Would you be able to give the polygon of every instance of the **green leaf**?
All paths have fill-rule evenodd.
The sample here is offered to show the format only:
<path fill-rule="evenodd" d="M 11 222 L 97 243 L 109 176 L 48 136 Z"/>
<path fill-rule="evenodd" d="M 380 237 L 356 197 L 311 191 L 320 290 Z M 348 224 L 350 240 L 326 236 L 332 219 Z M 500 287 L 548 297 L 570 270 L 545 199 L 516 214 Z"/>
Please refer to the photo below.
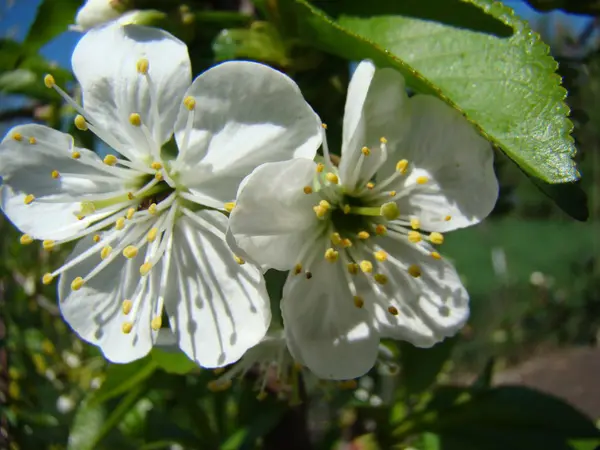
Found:
<path fill-rule="evenodd" d="M 151 376 L 158 367 L 156 362 L 149 356 L 128 364 L 110 364 L 106 372 L 106 378 L 102 385 L 94 394 L 90 401 L 91 404 L 97 404 L 102 403 L 110 399 L 127 392 Z"/>
<path fill-rule="evenodd" d="M 586 193 L 581 188 L 579 182 L 574 183 L 554 184 L 545 183 L 537 179 L 531 177 L 529 178 L 538 189 L 545 195 L 552 199 L 561 210 L 573 218 L 580 221 L 587 221 L 589 217 L 589 211 L 587 205 L 588 201 Z"/>
<path fill-rule="evenodd" d="M 581 439 L 570 441 L 569 444 L 573 450 L 597 450 L 600 446 L 600 437 L 595 439 Z"/>
<path fill-rule="evenodd" d="M 398 438 L 402 439 L 414 434 L 425 432 L 432 432 L 438 434 L 443 450 L 530 450 L 534 448 L 542 448 L 546 450 L 568 450 L 570 441 L 582 439 L 600 439 L 600 432 L 590 419 L 567 403 L 557 398 L 541 392 L 522 387 L 505 386 L 479 392 L 471 389 L 447 387 L 438 391 L 447 400 L 441 401 L 437 397 L 437 393 L 425 409 L 402 423 L 395 433 Z"/>
<path fill-rule="evenodd" d="M 70 430 L 67 447 L 67 450 L 93 450 L 94 446 L 95 438 L 102 428 L 106 413 L 103 404 L 92 404 L 85 399 L 80 405 L 76 413 Z"/>
<path fill-rule="evenodd" d="M 61 33 L 67 31 L 69 25 L 74 23 L 74 18 L 78 8 L 83 4 L 80 0 L 63 0 L 59 1 L 53 0 L 45 0 L 38 6 L 36 17 L 24 42 L 25 46 L 35 52 L 55 37 Z"/>
<path fill-rule="evenodd" d="M 430 348 L 419 348 L 405 342 L 399 343 L 400 353 L 400 361 L 402 373 L 402 384 L 408 395 L 415 395 L 425 391 L 428 387 L 434 383 L 445 362 L 447 361 L 458 338 L 454 337 L 446 339 L 442 342 Z"/>
<path fill-rule="evenodd" d="M 173 352 L 162 350 L 158 348 L 154 348 L 151 353 L 152 360 L 158 367 L 167 372 L 170 373 L 182 375 L 198 368 L 199 367 L 183 353 L 179 351 Z"/>
<path fill-rule="evenodd" d="M 384 15 L 367 19 L 355 16 L 342 16 L 335 22 L 305 0 L 287 0 L 295 2 L 297 27 L 301 36 L 319 48 L 350 60 L 371 59 L 380 66 L 393 67 L 404 75 L 409 86 L 418 92 L 435 95 L 461 111 L 479 130 L 484 136 L 500 148 L 527 173 L 549 183 L 571 182 L 579 177 L 572 158 L 575 152 L 571 131 L 572 124 L 567 117 L 569 110 L 564 101 L 566 90 L 560 86 L 560 78 L 555 72 L 557 64 L 548 53 L 548 47 L 507 7 L 491 0 L 467 0 L 515 29 L 513 36 L 507 39 L 457 28 L 434 22 L 400 16 Z M 385 0 L 372 0 L 368 6 L 374 8 Z"/>

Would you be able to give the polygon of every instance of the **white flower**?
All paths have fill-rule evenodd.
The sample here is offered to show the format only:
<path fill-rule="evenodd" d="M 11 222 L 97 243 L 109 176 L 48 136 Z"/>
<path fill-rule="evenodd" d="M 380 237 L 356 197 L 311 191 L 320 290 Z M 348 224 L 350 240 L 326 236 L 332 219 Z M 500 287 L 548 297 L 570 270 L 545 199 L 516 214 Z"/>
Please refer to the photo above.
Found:
<path fill-rule="evenodd" d="M 359 65 L 350 83 L 344 115 L 342 153 L 339 168 L 331 165 L 327 148 L 324 141 L 325 164 L 300 159 L 263 165 L 254 170 L 239 189 L 237 205 L 230 219 L 230 230 L 238 246 L 257 263 L 281 270 L 292 269 L 284 288 L 281 306 L 289 345 L 294 358 L 323 378 L 343 379 L 358 377 L 370 369 L 376 359 L 379 340 L 383 337 L 405 340 L 422 347 L 431 346 L 460 329 L 468 318 L 468 296 L 454 268 L 434 247 L 444 241 L 441 233 L 477 223 L 492 211 L 498 192 L 491 147 L 458 112 L 432 96 L 418 95 L 408 99 L 402 75 L 390 69 L 377 70 L 366 60 Z"/>
<path fill-rule="evenodd" d="M 47 76 L 44 82 L 58 91 L 79 113 L 74 122 L 79 129 L 89 129 L 123 156 L 100 159 L 94 152 L 75 147 L 71 136 L 40 125 L 22 125 L 11 130 L 0 145 L 0 174 L 3 178 L 1 209 L 23 233 L 23 245 L 40 238 L 48 251 L 65 242 L 79 240 L 66 264 L 43 277 L 46 284 L 60 275 L 59 289 L 60 309 L 65 319 L 82 338 L 100 347 L 109 361 L 127 362 L 147 355 L 167 319 L 180 348 L 193 360 L 208 368 L 233 363 L 264 337 L 270 321 L 269 303 L 260 271 L 233 254 L 225 242 L 226 210 L 231 208 L 240 181 L 260 163 L 298 157 L 313 157 L 322 140 L 318 119 L 290 78 L 261 64 L 231 61 L 210 69 L 191 82 L 191 68 L 186 46 L 168 33 L 151 28 L 114 24 L 87 32 L 73 53 L 73 69 L 82 89 L 84 108 L 78 105 Z M 170 145 L 173 133 L 176 144 Z"/>
<path fill-rule="evenodd" d="M 122 0 L 87 0 L 83 6 L 77 11 L 75 18 L 75 25 L 69 27 L 70 29 L 76 31 L 86 31 L 94 27 L 115 19 L 122 15 L 124 11 L 124 6 Z"/>

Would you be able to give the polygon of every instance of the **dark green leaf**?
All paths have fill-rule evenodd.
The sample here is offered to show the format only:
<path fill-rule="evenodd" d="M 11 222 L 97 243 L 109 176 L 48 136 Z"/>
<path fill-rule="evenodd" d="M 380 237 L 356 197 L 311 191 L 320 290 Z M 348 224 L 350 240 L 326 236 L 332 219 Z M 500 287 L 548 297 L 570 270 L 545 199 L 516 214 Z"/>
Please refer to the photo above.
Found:
<path fill-rule="evenodd" d="M 74 23 L 74 18 L 78 8 L 82 5 L 81 0 L 63 0 L 59 1 L 53 0 L 43 0 L 39 6 L 37 12 L 36 17 L 24 42 L 25 46 L 32 51 L 36 51 L 62 32 L 67 31 L 69 25 Z"/>
<path fill-rule="evenodd" d="M 90 400 L 90 404 L 96 404 L 104 402 L 128 391 L 152 375 L 157 368 L 156 362 L 149 356 L 128 364 L 110 364 L 106 372 L 106 379 Z"/>
<path fill-rule="evenodd" d="M 538 189 L 554 201 L 561 210 L 573 218 L 580 221 L 586 221 L 589 217 L 589 213 L 587 205 L 588 201 L 586 193 L 581 188 L 579 182 L 558 184 L 551 184 L 545 183 L 533 177 L 528 177 Z"/>
<path fill-rule="evenodd" d="M 179 351 L 173 352 L 162 350 L 158 348 L 154 348 L 151 353 L 152 360 L 155 362 L 158 367 L 169 373 L 178 374 L 182 375 L 187 373 L 199 367 L 183 353 Z"/>
<path fill-rule="evenodd" d="M 103 425 L 106 413 L 104 405 L 100 404 L 92 404 L 85 399 L 80 405 L 76 413 L 71 427 L 67 446 L 67 450 L 94 450 L 95 440 Z"/>

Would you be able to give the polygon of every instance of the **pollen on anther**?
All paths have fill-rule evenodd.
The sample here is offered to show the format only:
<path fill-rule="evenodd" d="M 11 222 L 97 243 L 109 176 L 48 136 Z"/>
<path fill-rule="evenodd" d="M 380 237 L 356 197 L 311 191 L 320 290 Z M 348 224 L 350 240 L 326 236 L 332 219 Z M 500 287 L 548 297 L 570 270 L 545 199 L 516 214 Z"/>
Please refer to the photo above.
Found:
<path fill-rule="evenodd" d="M 155 175 L 155 179 L 159 181 L 162 181 L 164 178 L 163 174 L 160 172 L 156 172 Z"/>
<path fill-rule="evenodd" d="M 326 123 L 322 123 L 321 125 L 323 129 L 327 130 L 327 125 Z"/>
<path fill-rule="evenodd" d="M 147 275 L 152 268 L 152 264 L 150 262 L 146 262 L 140 266 L 140 274 L 143 276 Z"/>
<path fill-rule="evenodd" d="M 326 250 L 325 255 L 325 259 L 332 263 L 337 261 L 339 254 L 340 253 L 332 248 L 330 248 Z"/>
<path fill-rule="evenodd" d="M 388 309 L 388 312 L 392 315 L 397 316 L 399 313 L 398 309 L 396 307 L 392 306 L 391 305 Z"/>
<path fill-rule="evenodd" d="M 54 87 L 56 83 L 54 78 L 51 74 L 47 74 L 44 78 L 44 83 L 47 88 L 50 88 Z"/>
<path fill-rule="evenodd" d="M 156 238 L 158 233 L 158 229 L 154 227 L 155 228 L 152 228 L 148 231 L 147 236 L 146 238 L 148 242 L 154 242 Z"/>
<path fill-rule="evenodd" d="M 44 249 L 48 251 L 50 251 L 54 249 L 55 245 L 55 241 L 53 240 L 44 240 L 42 244 Z"/>
<path fill-rule="evenodd" d="M 28 205 L 32 203 L 35 199 L 35 196 L 33 194 L 29 194 L 25 196 L 24 200 L 24 204 Z"/>
<path fill-rule="evenodd" d="M 103 247 L 100 254 L 102 260 L 104 260 L 109 257 L 112 251 L 112 247 L 107 245 L 108 246 Z"/>
<path fill-rule="evenodd" d="M 131 115 L 130 113 L 129 120 L 130 124 L 137 127 L 141 126 L 141 116 L 137 113 L 132 113 Z"/>
<path fill-rule="evenodd" d="M 364 260 L 359 263 L 360 269 L 361 269 L 363 273 L 371 273 L 373 270 L 373 265 L 370 261 L 366 260 Z"/>
<path fill-rule="evenodd" d="M 408 267 L 408 273 L 412 276 L 416 278 L 420 277 L 421 275 L 421 269 L 418 265 L 414 264 Z"/>
<path fill-rule="evenodd" d="M 311 186 L 306 186 L 303 188 L 303 192 L 308 195 L 309 193 L 310 195 L 313 191 L 313 190 Z"/>
<path fill-rule="evenodd" d="M 131 259 L 136 257 L 138 253 L 138 248 L 132 245 L 128 245 L 123 251 L 123 254 L 126 258 Z"/>
<path fill-rule="evenodd" d="M 155 215 L 157 212 L 157 207 L 156 203 L 152 203 L 148 208 L 148 213 L 152 215 Z"/>
<path fill-rule="evenodd" d="M 360 308 L 362 308 L 364 305 L 364 301 L 362 297 L 358 296 L 354 296 L 353 299 L 353 300 L 355 307 Z"/>
<path fill-rule="evenodd" d="M 398 161 L 396 165 L 396 170 L 402 174 L 405 174 L 407 171 L 409 162 L 405 159 Z"/>
<path fill-rule="evenodd" d="M 410 221 L 411 228 L 414 230 L 418 230 L 420 228 L 421 224 L 419 219 L 417 218 L 411 218 Z"/>
<path fill-rule="evenodd" d="M 125 218 L 123 217 L 121 217 L 117 219 L 115 225 L 115 229 L 120 230 L 122 230 L 125 226 Z"/>
<path fill-rule="evenodd" d="M 23 137 L 21 133 L 16 132 L 12 134 L 12 139 L 16 141 L 22 141 Z"/>
<path fill-rule="evenodd" d="M 380 215 L 388 220 L 395 220 L 400 214 L 400 212 L 398 206 L 395 202 L 388 202 L 383 204 L 380 208 Z"/>
<path fill-rule="evenodd" d="M 342 238 L 341 245 L 345 248 L 353 247 L 351 246 L 353 245 L 351 240 L 347 238 L 344 238 L 343 240 Z"/>
<path fill-rule="evenodd" d="M 189 96 L 188 96 L 184 99 L 183 103 L 187 110 L 188 109 L 190 111 L 194 110 L 194 109 L 196 105 L 196 101 L 193 97 Z"/>
<path fill-rule="evenodd" d="M 357 233 L 357 237 L 362 240 L 365 240 L 369 238 L 370 236 L 370 234 L 366 231 L 361 231 Z"/>
<path fill-rule="evenodd" d="M 133 323 L 131 322 L 124 322 L 122 325 L 122 332 L 125 334 L 130 334 L 133 328 Z"/>
<path fill-rule="evenodd" d="M 322 173 L 325 168 L 325 165 L 322 163 L 318 163 L 316 168 L 316 172 L 318 173 Z"/>
<path fill-rule="evenodd" d="M 232 212 L 235 207 L 235 202 L 229 202 L 224 204 L 224 209 L 228 212 Z"/>
<path fill-rule="evenodd" d="M 359 269 L 359 265 L 356 263 L 348 263 L 347 265 L 347 269 L 350 274 L 355 275 L 358 273 Z"/>
<path fill-rule="evenodd" d="M 84 131 L 88 130 L 88 126 L 86 121 L 84 117 L 81 115 L 77 115 L 74 120 L 74 123 L 77 129 Z"/>
<path fill-rule="evenodd" d="M 330 239 L 333 245 L 339 245 L 342 243 L 342 239 L 339 233 L 335 232 L 331 234 Z"/>
<path fill-rule="evenodd" d="M 374 256 L 377 261 L 382 262 L 386 261 L 388 258 L 388 256 L 386 252 L 382 250 L 381 250 L 374 252 Z"/>
<path fill-rule="evenodd" d="M 162 318 L 159 316 L 155 316 L 151 321 L 151 328 L 155 331 L 159 331 L 162 326 Z"/>
<path fill-rule="evenodd" d="M 111 154 L 108 155 L 104 157 L 103 162 L 107 165 L 112 166 L 116 165 L 117 161 L 118 161 L 116 156 Z"/>
<path fill-rule="evenodd" d="M 319 202 L 319 206 L 327 210 L 329 210 L 331 208 L 331 204 L 327 201 L 326 200 L 322 200 Z"/>
<path fill-rule="evenodd" d="M 163 166 L 161 162 L 155 161 L 151 163 L 151 168 L 155 170 L 159 170 L 163 168 Z"/>
<path fill-rule="evenodd" d="M 36 138 L 32 136 L 33 137 L 30 137 L 28 141 L 29 141 L 29 144 L 33 145 L 37 143 L 37 139 Z"/>
<path fill-rule="evenodd" d="M 149 63 L 148 59 L 144 58 L 142 58 L 137 61 L 136 66 L 137 72 L 141 74 L 145 75 L 148 73 L 149 67 Z"/>
<path fill-rule="evenodd" d="M 375 229 L 375 233 L 380 236 L 385 235 L 387 232 L 387 228 L 384 226 L 386 225 L 378 224 Z"/>
<path fill-rule="evenodd" d="M 58 179 L 60 177 L 60 173 L 56 170 L 53 170 L 51 173 L 51 177 L 54 179 Z"/>
<path fill-rule="evenodd" d="M 417 243 L 421 242 L 422 238 L 420 233 L 417 231 L 409 231 L 407 236 L 410 243 Z"/>
<path fill-rule="evenodd" d="M 54 276 L 50 273 L 45 273 L 42 278 L 42 282 L 44 285 L 48 285 L 52 283 L 54 279 Z"/>
<path fill-rule="evenodd" d="M 237 264 L 241 265 L 245 264 L 245 260 L 240 257 L 236 255 L 234 255 L 234 260 L 235 260 Z"/>
<path fill-rule="evenodd" d="M 452 218 L 452 216 L 448 215 L 444 217 L 444 221 L 450 221 Z"/>
<path fill-rule="evenodd" d="M 100 235 L 97 234 L 93 236 L 93 241 L 96 243 L 98 243 L 101 239 Z"/>
<path fill-rule="evenodd" d="M 125 299 L 122 304 L 122 311 L 124 315 L 128 315 L 131 311 L 133 306 L 133 302 L 131 300 L 127 299 Z"/>
<path fill-rule="evenodd" d="M 363 147 L 362 147 L 361 151 L 364 156 L 369 156 L 371 152 L 369 148 L 365 146 Z"/>
<path fill-rule="evenodd" d="M 432 232 L 429 237 L 430 241 L 434 244 L 439 245 L 443 244 L 444 240 L 444 236 L 441 233 L 437 232 Z"/>
<path fill-rule="evenodd" d="M 436 251 L 432 252 L 431 251 L 430 256 L 433 258 L 439 260 L 441 259 L 441 256 L 439 252 L 434 252 Z"/>
<path fill-rule="evenodd" d="M 81 153 L 78 151 L 74 151 L 71 153 L 71 157 L 74 159 L 80 159 L 81 157 Z"/>
<path fill-rule="evenodd" d="M 379 284 L 384 285 L 388 282 L 388 277 L 384 274 L 378 273 L 374 275 L 374 277 L 375 281 Z"/>
<path fill-rule="evenodd" d="M 324 218 L 328 211 L 327 209 L 319 205 L 315 206 L 314 205 L 313 209 L 317 217 L 317 218 L 322 219 Z"/>
<path fill-rule="evenodd" d="M 133 193 L 131 192 L 129 192 L 128 191 L 127 196 L 129 200 L 133 200 L 135 197 Z"/>
<path fill-rule="evenodd" d="M 331 172 L 329 172 L 326 174 L 326 178 L 330 183 L 337 184 L 339 183 L 339 179 L 337 175 Z"/>
<path fill-rule="evenodd" d="M 23 234 L 20 238 L 20 244 L 24 245 L 28 245 L 32 243 L 33 242 L 33 238 L 28 234 Z"/>
<path fill-rule="evenodd" d="M 301 273 L 302 271 L 302 264 L 299 263 L 295 265 L 294 270 L 294 274 L 297 275 Z"/>
<path fill-rule="evenodd" d="M 136 210 L 135 208 L 129 208 L 126 213 L 126 218 L 130 220 L 134 217 Z"/>
<path fill-rule="evenodd" d="M 384 137 L 382 137 L 381 136 L 380 141 L 382 144 L 386 144 L 388 142 L 386 138 Z"/>
<path fill-rule="evenodd" d="M 368 182 L 366 185 L 367 189 L 372 190 L 375 186 L 376 185 L 372 182 Z"/>
<path fill-rule="evenodd" d="M 77 291 L 81 289 L 81 288 L 84 284 L 84 281 L 82 277 L 77 277 L 72 281 L 71 285 L 71 289 L 74 291 Z"/>
<path fill-rule="evenodd" d="M 415 179 L 416 183 L 422 185 L 422 184 L 426 184 L 429 180 L 430 179 L 426 176 L 420 176 Z"/>

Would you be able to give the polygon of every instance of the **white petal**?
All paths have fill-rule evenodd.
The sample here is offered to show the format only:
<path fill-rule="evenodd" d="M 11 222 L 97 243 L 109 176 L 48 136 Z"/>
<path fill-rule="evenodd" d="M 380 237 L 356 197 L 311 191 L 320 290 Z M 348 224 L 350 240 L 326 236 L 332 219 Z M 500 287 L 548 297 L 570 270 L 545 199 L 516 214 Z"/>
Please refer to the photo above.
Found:
<path fill-rule="evenodd" d="M 114 19 L 120 16 L 121 12 L 117 9 L 113 7 L 110 0 L 87 0 L 85 4 L 78 10 L 75 17 L 76 29 L 81 31 L 85 31 L 93 27 L 104 23 Z"/>
<path fill-rule="evenodd" d="M 420 248 L 413 244 L 399 242 L 383 236 L 378 243 L 389 255 L 388 260 L 379 264 L 379 271 L 388 276 L 388 281 L 381 289 L 381 293 L 375 300 L 375 316 L 379 322 L 381 337 L 389 337 L 408 341 L 419 347 L 428 347 L 454 334 L 463 327 L 469 316 L 469 297 L 454 267 L 444 258 L 438 261 L 429 255 L 433 249 L 427 244 L 420 243 Z M 407 269 L 411 264 L 419 265 L 422 275 L 418 278 L 411 277 Z M 386 309 L 391 306 L 396 307 L 399 313 L 396 317 Z"/>
<path fill-rule="evenodd" d="M 321 378 L 334 379 L 349 379 L 362 376 L 372 368 L 377 356 L 379 340 L 379 335 L 372 325 L 371 313 L 367 308 L 359 309 L 354 306 L 353 297 L 342 272 L 344 268 L 340 263 L 332 264 L 322 259 L 310 267 L 312 278 L 308 280 L 303 274 L 297 275 L 290 274 L 284 288 L 281 306 L 289 348 L 295 358 Z"/>
<path fill-rule="evenodd" d="M 89 281 L 78 291 L 71 291 L 71 282 L 78 276 L 85 276 L 101 261 L 100 254 L 94 255 L 68 270 L 59 279 L 59 306 L 64 319 L 82 339 L 100 348 L 107 359 L 113 362 L 126 363 L 144 357 L 151 349 L 157 333 L 152 331 L 150 325 L 153 312 L 152 300 L 158 296 L 158 280 L 155 276 L 148 279 L 146 292 L 136 316 L 136 322 L 130 334 L 123 334 L 122 324 L 133 319 L 122 313 L 122 300 L 133 298 L 140 279 L 139 268 L 144 261 L 144 256 L 141 251 L 136 258 L 129 260 L 120 255 L 97 275 Z M 95 244 L 89 236 L 78 242 L 68 261 Z"/>
<path fill-rule="evenodd" d="M 203 210 L 196 213 L 198 217 L 215 225 L 213 231 L 199 226 L 187 216 L 181 217 L 176 224 L 168 289 L 165 307 L 170 319 L 171 326 L 181 349 L 193 360 L 204 367 L 221 367 L 239 360 L 247 349 L 254 346 L 265 336 L 271 317 L 269 300 L 260 270 L 250 264 L 238 265 L 224 240 L 227 219 L 221 213 Z"/>
<path fill-rule="evenodd" d="M 229 226 L 237 245 L 256 263 L 280 270 L 288 270 L 296 264 L 302 250 L 311 239 L 319 222 L 313 210 L 318 201 L 313 194 L 306 195 L 302 188 L 312 184 L 315 175 L 316 165 L 313 161 L 306 159 L 295 160 L 263 164 L 256 169 L 245 179 L 243 188 L 239 191 L 236 204 L 230 218 Z"/>
<path fill-rule="evenodd" d="M 423 229 L 434 231 L 447 231 L 468 226 L 479 222 L 492 211 L 498 196 L 498 186 L 493 167 L 493 152 L 490 145 L 460 113 L 440 100 L 432 96 L 418 95 L 410 99 L 412 115 L 410 132 L 405 142 L 391 159 L 387 169 L 392 171 L 397 160 L 406 158 L 414 169 L 406 181 L 407 186 L 413 184 L 417 176 L 426 176 L 430 178 L 429 182 L 416 188 L 414 192 L 399 202 L 400 210 L 406 211 L 420 219 Z M 391 187 L 401 192 L 403 186 Z M 444 221 L 445 216 L 451 216 L 450 220 Z"/>
<path fill-rule="evenodd" d="M 347 186 L 354 186 L 357 181 L 365 183 L 371 179 L 377 169 L 386 160 L 386 155 L 380 148 L 380 138 L 385 137 L 388 148 L 394 148 L 405 136 L 409 122 L 408 98 L 405 89 L 404 79 L 400 73 L 388 68 L 377 70 L 371 61 L 365 60 L 358 65 L 349 85 L 344 115 L 342 151 L 342 157 L 340 165 L 340 172 L 343 183 Z M 361 162 L 360 171 L 356 173 L 356 167 L 362 154 L 361 149 L 366 146 L 372 153 Z"/>
<path fill-rule="evenodd" d="M 0 173 L 3 183 L 1 190 L 1 208 L 18 229 L 38 239 L 54 239 L 59 240 L 70 236 L 87 227 L 94 216 L 90 216 L 83 220 L 77 220 L 76 215 L 81 208 L 80 203 L 87 194 L 102 193 L 120 195 L 120 191 L 125 191 L 123 174 L 128 172 L 112 167 L 108 173 L 82 161 L 96 161 L 98 165 L 104 166 L 97 155 L 89 150 L 77 149 L 81 156 L 78 160 L 72 158 L 73 140 L 71 136 L 41 125 L 24 125 L 15 127 L 9 132 L 0 145 Z M 31 193 L 36 199 L 30 204 L 25 204 L 24 198 Z M 23 137 L 20 142 L 12 138 L 17 133 Z M 56 170 L 59 174 L 59 178 L 53 178 L 51 173 Z M 32 136 L 36 140 L 34 145 L 28 142 Z M 104 177 L 99 179 L 91 177 Z"/>
<path fill-rule="evenodd" d="M 226 62 L 210 69 L 196 78 L 186 95 L 196 98 L 193 126 L 189 134 L 189 145 L 185 147 L 186 124 L 190 113 L 183 105 L 176 126 L 176 138 L 180 150 L 181 180 L 188 188 L 223 203 L 233 200 L 239 183 L 257 166 L 266 162 L 280 161 L 298 157 L 313 159 L 322 139 L 320 120 L 304 99 L 297 85 L 289 77 L 265 65 L 249 62 Z"/>
<path fill-rule="evenodd" d="M 161 145 L 170 138 L 183 96 L 191 80 L 191 67 L 186 45 L 165 31 L 141 26 L 113 23 L 104 27 L 93 29 L 83 36 L 74 51 L 72 59 L 73 70 L 82 88 L 84 108 L 91 114 L 94 124 L 109 132 L 128 149 L 128 153 L 141 158 L 147 155 L 150 150 L 141 128 L 132 126 L 129 121 L 130 114 L 139 113 L 143 123 L 152 133 L 156 142 Z M 149 61 L 149 77 L 154 88 L 150 89 L 147 79 L 137 71 L 137 62 L 143 58 Z M 153 106 L 158 112 L 158 120 L 153 113 Z M 152 104 L 152 91 L 156 98 Z"/>

